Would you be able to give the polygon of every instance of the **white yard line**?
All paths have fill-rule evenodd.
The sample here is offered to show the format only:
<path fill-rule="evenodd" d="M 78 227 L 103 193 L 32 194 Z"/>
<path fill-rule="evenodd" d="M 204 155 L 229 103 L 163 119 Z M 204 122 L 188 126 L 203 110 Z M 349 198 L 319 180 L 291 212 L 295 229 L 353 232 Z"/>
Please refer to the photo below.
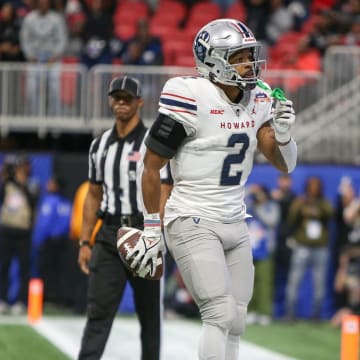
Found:
<path fill-rule="evenodd" d="M 185 320 L 165 320 L 163 328 L 163 337 L 162 360 L 193 360 L 197 359 L 197 345 L 200 332 L 200 324 Z M 81 317 L 45 317 L 33 327 L 72 359 L 76 359 L 78 353 L 82 332 L 85 322 L 85 318 Z M 139 335 L 139 324 L 135 318 L 117 318 L 114 322 L 111 334 L 102 360 L 136 360 L 140 358 Z M 260 347 L 242 340 L 239 358 L 243 360 L 296 360 Z"/>

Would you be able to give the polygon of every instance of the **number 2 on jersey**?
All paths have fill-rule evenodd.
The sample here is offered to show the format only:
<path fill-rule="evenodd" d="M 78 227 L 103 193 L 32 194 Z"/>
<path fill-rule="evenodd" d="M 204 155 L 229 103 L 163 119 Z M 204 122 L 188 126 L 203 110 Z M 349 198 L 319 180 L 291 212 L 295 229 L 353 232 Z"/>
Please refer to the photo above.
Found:
<path fill-rule="evenodd" d="M 230 136 L 227 146 L 229 147 L 233 147 L 237 144 L 241 144 L 243 145 L 240 150 L 239 154 L 232 154 L 227 156 L 224 160 L 223 166 L 221 174 L 220 184 L 224 186 L 239 185 L 241 179 L 242 171 L 238 171 L 235 175 L 230 175 L 231 164 L 240 164 L 244 161 L 246 151 L 249 146 L 249 139 L 248 134 L 244 133 L 242 134 L 234 134 Z"/>

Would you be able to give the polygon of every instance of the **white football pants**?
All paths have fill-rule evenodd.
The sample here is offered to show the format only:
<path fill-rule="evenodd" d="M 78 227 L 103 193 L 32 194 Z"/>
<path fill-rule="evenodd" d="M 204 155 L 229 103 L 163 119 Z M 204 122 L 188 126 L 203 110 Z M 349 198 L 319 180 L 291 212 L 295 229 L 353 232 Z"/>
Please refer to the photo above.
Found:
<path fill-rule="evenodd" d="M 176 262 L 181 275 L 186 286 L 199 308 L 203 325 L 199 346 L 199 360 L 238 360 L 238 352 L 240 336 L 245 331 L 246 314 L 247 306 L 252 296 L 254 276 L 254 268 L 252 258 L 252 253 L 247 225 L 244 221 L 236 223 L 226 224 L 190 217 L 183 217 L 175 220 L 165 227 L 166 240 L 169 249 Z"/>

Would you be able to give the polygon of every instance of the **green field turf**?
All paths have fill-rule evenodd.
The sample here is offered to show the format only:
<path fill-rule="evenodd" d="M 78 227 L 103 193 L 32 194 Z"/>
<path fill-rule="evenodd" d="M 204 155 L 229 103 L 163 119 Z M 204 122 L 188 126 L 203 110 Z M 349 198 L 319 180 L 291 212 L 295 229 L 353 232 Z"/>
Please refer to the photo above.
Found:
<path fill-rule="evenodd" d="M 301 360 L 340 360 L 340 346 L 341 334 L 340 329 L 335 329 L 331 327 L 326 323 L 320 324 L 316 324 L 309 322 L 298 322 L 294 324 L 275 323 L 270 326 L 248 326 L 244 338 L 249 341 L 256 344 L 295 358 Z"/>
<path fill-rule="evenodd" d="M 37 333 L 37 332 L 27 325 L 14 325 L 12 324 L 8 325 L 0 324 L 0 358 L 3 360 L 68 360 L 69 358 L 61 352 L 44 338 Z"/>
<path fill-rule="evenodd" d="M 256 325 L 248 326 L 244 339 L 258 345 L 281 353 L 300 360 L 339 360 L 340 356 L 340 330 L 331 328 L 328 324 L 315 324 L 308 322 L 300 322 L 293 325 L 275 323 L 268 326 L 258 326 Z M 5 360 L 68 360 L 69 358 L 61 352 L 29 326 L 12 324 L 0 324 L 0 358 Z"/>

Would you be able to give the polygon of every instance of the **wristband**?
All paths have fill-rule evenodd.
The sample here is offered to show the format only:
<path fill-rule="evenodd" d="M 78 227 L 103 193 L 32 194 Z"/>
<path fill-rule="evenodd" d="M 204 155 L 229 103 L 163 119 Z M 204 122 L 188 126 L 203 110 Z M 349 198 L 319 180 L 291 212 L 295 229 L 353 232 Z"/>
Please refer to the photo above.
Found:
<path fill-rule="evenodd" d="M 280 152 L 284 160 L 288 170 L 288 173 L 292 172 L 295 168 L 297 160 L 297 147 L 296 143 L 293 139 L 292 137 L 291 137 L 289 142 L 278 146 Z"/>
<path fill-rule="evenodd" d="M 79 246 L 80 248 L 84 246 L 89 246 L 87 247 L 91 248 L 91 245 L 89 240 L 80 240 L 79 242 Z"/>
<path fill-rule="evenodd" d="M 148 214 L 144 215 L 144 227 L 149 226 L 153 227 L 160 226 L 160 214 L 158 213 L 154 213 L 152 214 Z"/>
<path fill-rule="evenodd" d="M 161 227 L 160 214 L 158 213 L 153 213 L 151 214 L 145 214 L 144 217 L 144 233 L 145 233 L 151 236 L 158 236 L 161 232 Z"/>

